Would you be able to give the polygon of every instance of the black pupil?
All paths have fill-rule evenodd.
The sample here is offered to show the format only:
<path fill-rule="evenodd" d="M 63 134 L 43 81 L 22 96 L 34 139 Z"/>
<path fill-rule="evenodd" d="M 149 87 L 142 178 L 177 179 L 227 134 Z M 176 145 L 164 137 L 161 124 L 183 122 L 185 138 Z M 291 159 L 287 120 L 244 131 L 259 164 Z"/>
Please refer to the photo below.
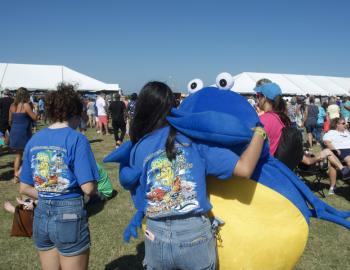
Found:
<path fill-rule="evenodd" d="M 225 79 L 221 79 L 219 82 L 219 83 L 221 87 L 225 87 L 227 85 L 227 81 Z"/>
<path fill-rule="evenodd" d="M 191 89 L 195 89 L 197 87 L 197 83 L 193 82 L 191 85 Z"/>

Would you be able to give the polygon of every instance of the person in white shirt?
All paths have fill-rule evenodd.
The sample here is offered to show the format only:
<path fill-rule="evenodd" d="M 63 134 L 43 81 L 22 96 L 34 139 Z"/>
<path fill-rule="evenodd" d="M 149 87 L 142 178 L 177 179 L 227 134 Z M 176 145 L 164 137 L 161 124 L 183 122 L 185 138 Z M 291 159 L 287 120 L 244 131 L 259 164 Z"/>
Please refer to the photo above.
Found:
<path fill-rule="evenodd" d="M 340 158 L 344 160 L 349 168 L 350 166 L 350 133 L 346 128 L 346 123 L 344 118 L 336 118 L 331 121 L 331 130 L 326 133 L 323 138 L 323 140 L 325 144 L 328 148 L 332 150 L 336 150 L 336 151 Z"/>
<path fill-rule="evenodd" d="M 341 117 L 340 116 L 340 110 L 339 106 L 336 103 L 335 99 L 333 98 L 331 98 L 329 102 L 329 105 L 327 109 L 327 113 L 329 117 L 330 120 L 337 118 Z"/>
<path fill-rule="evenodd" d="M 102 93 L 100 93 L 96 100 L 97 113 L 99 122 L 100 131 L 101 135 L 104 134 L 108 135 L 108 121 L 107 108 L 107 104 L 105 100 L 105 95 Z"/>

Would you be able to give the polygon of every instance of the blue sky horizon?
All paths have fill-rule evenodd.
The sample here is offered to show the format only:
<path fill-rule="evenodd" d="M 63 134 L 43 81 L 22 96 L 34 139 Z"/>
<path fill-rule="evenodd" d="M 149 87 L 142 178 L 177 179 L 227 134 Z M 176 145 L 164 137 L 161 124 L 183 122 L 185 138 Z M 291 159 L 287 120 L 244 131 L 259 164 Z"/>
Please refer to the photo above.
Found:
<path fill-rule="evenodd" d="M 100 1 L 87 0 L 35 1 L 14 0 L 1 2 L 0 30 L 1 35 L 0 50 L 0 62 L 35 64 L 63 65 L 107 83 L 118 83 L 127 92 L 138 92 L 147 81 L 158 80 L 166 82 L 176 91 L 186 91 L 186 85 L 192 78 L 201 78 L 206 86 L 212 84 L 219 73 L 225 71 L 234 75 L 246 71 L 253 72 L 286 73 L 350 77 L 350 17 L 347 13 L 350 9 L 350 1 L 343 0 L 335 1 L 317 0 L 303 1 L 299 0 L 293 1 L 278 0 L 268 1 L 200 1 L 196 0 L 180 1 L 129 1 L 125 3 L 110 0 Z"/>

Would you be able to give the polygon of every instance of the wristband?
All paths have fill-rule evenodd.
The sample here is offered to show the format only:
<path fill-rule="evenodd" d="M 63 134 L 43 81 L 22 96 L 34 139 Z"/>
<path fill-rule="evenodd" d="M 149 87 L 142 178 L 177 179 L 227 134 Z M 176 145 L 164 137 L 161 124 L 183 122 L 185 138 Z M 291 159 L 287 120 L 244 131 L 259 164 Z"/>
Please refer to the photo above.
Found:
<path fill-rule="evenodd" d="M 261 127 L 257 126 L 258 127 L 253 128 L 254 134 L 258 134 L 260 136 L 265 140 L 267 139 L 267 135 L 265 130 Z"/>

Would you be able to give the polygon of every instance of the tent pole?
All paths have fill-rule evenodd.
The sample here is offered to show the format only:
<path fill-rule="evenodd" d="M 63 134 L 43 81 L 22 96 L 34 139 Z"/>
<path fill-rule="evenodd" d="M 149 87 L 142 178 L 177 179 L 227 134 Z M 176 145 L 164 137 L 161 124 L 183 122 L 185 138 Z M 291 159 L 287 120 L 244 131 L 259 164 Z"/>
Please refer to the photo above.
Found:
<path fill-rule="evenodd" d="M 6 71 L 7 71 L 8 63 L 6 63 L 6 66 L 2 77 L 0 83 L 0 89 L 2 89 L 2 85 Z"/>

